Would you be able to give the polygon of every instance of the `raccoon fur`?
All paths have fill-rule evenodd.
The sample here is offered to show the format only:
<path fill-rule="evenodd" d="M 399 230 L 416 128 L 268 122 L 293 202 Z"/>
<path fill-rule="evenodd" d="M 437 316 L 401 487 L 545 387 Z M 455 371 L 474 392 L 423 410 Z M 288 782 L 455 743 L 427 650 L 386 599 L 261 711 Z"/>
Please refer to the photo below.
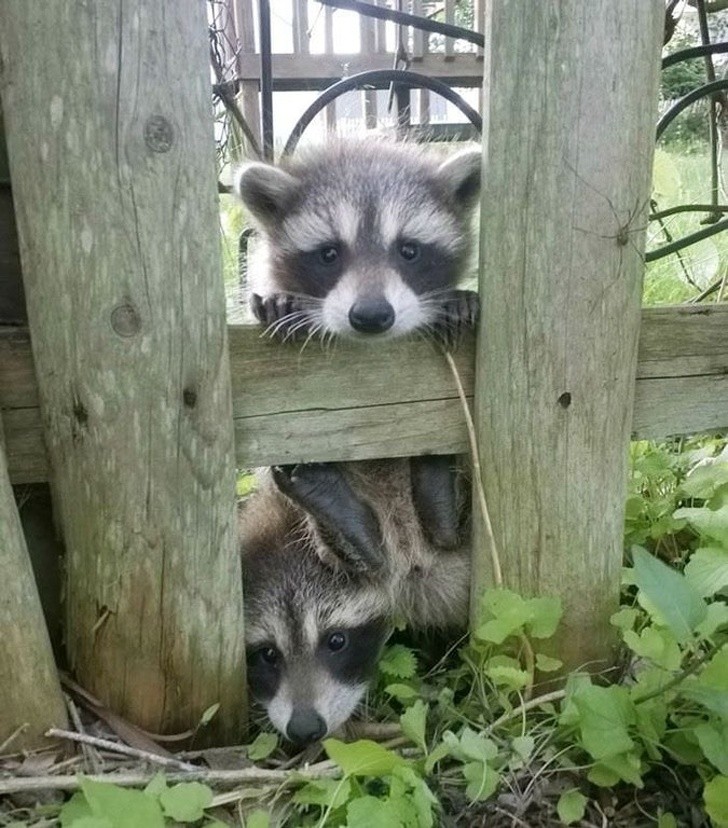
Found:
<path fill-rule="evenodd" d="M 419 331 L 435 330 L 438 334 L 472 321 L 477 309 L 477 294 L 455 289 L 466 268 L 471 246 L 470 222 L 480 189 L 480 149 L 467 149 L 441 160 L 416 145 L 369 139 L 337 141 L 301 151 L 278 167 L 261 163 L 242 165 L 235 179 L 235 188 L 261 235 L 257 251 L 248 268 L 248 284 L 253 312 L 271 331 L 285 338 L 296 334 L 349 337 L 373 342 Z"/>
<path fill-rule="evenodd" d="M 292 470 L 277 469 L 243 509 L 240 529 L 246 593 L 246 641 L 251 689 L 277 728 L 295 741 L 309 741 L 326 735 L 347 720 L 362 697 L 383 644 L 397 618 L 416 628 L 460 628 L 467 620 L 469 553 L 458 530 L 457 488 L 450 458 L 414 458 L 406 460 L 300 466 Z M 476 321 L 477 294 L 456 288 L 465 271 L 471 245 L 470 221 L 480 188 L 480 150 L 470 149 L 441 160 L 415 146 L 369 139 L 337 142 L 300 152 L 279 167 L 255 162 L 241 167 L 234 185 L 259 231 L 257 252 L 247 268 L 251 306 L 256 318 L 279 338 L 339 336 L 373 342 L 422 331 L 450 342 Z"/>
<path fill-rule="evenodd" d="M 246 600 L 246 641 L 249 683 L 254 698 L 264 706 L 273 725 L 294 742 L 306 742 L 327 736 L 349 718 L 364 695 L 382 647 L 397 621 L 417 629 L 462 630 L 467 622 L 469 583 L 469 550 L 466 543 L 447 553 L 431 545 L 419 524 L 411 494 L 408 460 L 383 460 L 337 465 L 313 464 L 296 467 L 275 481 L 272 474 L 264 478 L 260 489 L 242 504 L 239 527 Z M 336 529 L 341 511 L 362 508 L 374 515 L 381 530 L 381 549 L 374 565 L 362 566 L 342 553 Z M 331 509 L 318 505 L 316 518 L 302 505 L 311 486 L 326 490 Z M 460 502 L 466 503 L 467 491 L 463 488 Z"/>

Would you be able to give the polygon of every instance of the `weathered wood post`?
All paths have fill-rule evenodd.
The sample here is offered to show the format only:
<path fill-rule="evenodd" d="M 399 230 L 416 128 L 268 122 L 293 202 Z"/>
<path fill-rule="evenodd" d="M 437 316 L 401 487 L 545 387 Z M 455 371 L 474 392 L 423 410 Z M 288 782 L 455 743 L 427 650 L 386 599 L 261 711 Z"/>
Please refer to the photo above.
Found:
<path fill-rule="evenodd" d="M 554 649 L 569 668 L 609 657 L 611 640 L 608 618 L 617 606 L 622 549 L 627 453 L 632 418 L 643 266 L 644 232 L 650 187 L 664 3 L 650 2 L 551 0 L 523 4 L 490 1 L 485 9 L 484 164 L 480 280 L 484 309 L 477 350 L 475 415 L 487 497 L 506 585 L 528 594 L 561 596 L 566 617 Z M 476 537 L 474 604 L 482 588 L 493 582 L 489 554 L 480 531 Z"/>
<path fill-rule="evenodd" d="M 80 4 L 65 0 L 35 4 L 6 0 L 0 14 L 3 103 L 32 340 L 55 502 L 67 549 L 67 644 L 70 663 L 81 682 L 105 703 L 151 731 L 171 732 L 195 726 L 206 707 L 220 703 L 210 734 L 218 739 L 240 739 L 244 716 L 244 658 L 240 564 L 235 551 L 233 441 L 224 294 L 220 270 L 217 204 L 204 5 L 192 0 L 106 0 Z"/>
<path fill-rule="evenodd" d="M 8 476 L 2 421 L 0 417 L 0 574 L 0 699 L 0 745 L 4 744 L 21 726 L 26 727 L 12 742 L 12 750 L 36 748 L 43 745 L 43 734 L 51 727 L 63 727 L 66 723 L 66 713 L 51 647 L 12 489 Z"/>

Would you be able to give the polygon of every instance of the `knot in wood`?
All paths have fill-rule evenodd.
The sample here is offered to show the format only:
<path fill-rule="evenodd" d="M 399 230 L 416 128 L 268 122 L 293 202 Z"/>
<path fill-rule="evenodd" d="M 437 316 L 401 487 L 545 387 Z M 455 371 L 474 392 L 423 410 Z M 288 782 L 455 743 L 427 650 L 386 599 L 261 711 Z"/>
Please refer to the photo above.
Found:
<path fill-rule="evenodd" d="M 175 137 L 174 128 L 171 122 L 165 117 L 161 115 L 153 115 L 147 121 L 144 127 L 144 139 L 145 143 L 150 150 L 157 153 L 165 153 L 170 150 L 174 143 Z"/>
<path fill-rule="evenodd" d="M 559 397 L 557 401 L 562 408 L 566 409 L 570 406 L 571 402 L 571 396 L 570 392 L 563 392 Z"/>
<path fill-rule="evenodd" d="M 133 305 L 127 303 L 118 306 L 111 312 L 111 324 L 113 329 L 119 336 L 126 337 L 131 337 L 138 333 L 141 327 L 141 320 L 138 313 Z"/>

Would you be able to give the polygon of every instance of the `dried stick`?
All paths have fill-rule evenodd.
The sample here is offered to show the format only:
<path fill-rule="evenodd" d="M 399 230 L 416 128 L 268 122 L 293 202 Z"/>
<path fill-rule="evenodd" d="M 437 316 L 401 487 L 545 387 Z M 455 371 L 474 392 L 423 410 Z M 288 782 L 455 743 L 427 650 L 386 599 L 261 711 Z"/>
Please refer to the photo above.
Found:
<path fill-rule="evenodd" d="M 45 735 L 50 738 L 60 738 L 95 747 L 100 749 L 141 759 L 160 766 L 174 768 L 182 770 L 193 771 L 197 770 L 194 766 L 176 759 L 162 756 L 115 742 L 81 733 L 77 733 L 56 728 L 50 728 Z"/>

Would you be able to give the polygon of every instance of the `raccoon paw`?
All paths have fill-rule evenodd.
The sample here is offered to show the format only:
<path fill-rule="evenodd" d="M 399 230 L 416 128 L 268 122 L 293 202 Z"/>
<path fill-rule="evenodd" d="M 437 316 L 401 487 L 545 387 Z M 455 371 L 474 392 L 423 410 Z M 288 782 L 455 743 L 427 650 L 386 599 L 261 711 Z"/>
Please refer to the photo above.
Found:
<path fill-rule="evenodd" d="M 445 294 L 442 300 L 433 324 L 433 329 L 436 340 L 446 348 L 450 349 L 457 346 L 467 330 L 473 329 L 477 322 L 479 314 L 479 297 L 476 291 L 455 289 Z"/>
<path fill-rule="evenodd" d="M 272 472 L 275 483 L 281 491 L 309 515 L 317 526 L 321 539 L 348 569 L 359 572 L 372 572 L 381 568 L 384 563 L 384 551 L 382 534 L 378 519 L 369 505 L 358 498 L 340 468 L 334 463 L 312 463 L 273 467 Z"/>
<path fill-rule="evenodd" d="M 277 293 L 264 298 L 257 294 L 252 294 L 251 301 L 251 309 L 256 319 L 266 327 L 265 332 L 285 341 L 309 334 L 309 325 L 306 319 L 306 310 L 300 298 L 286 293 Z"/>

